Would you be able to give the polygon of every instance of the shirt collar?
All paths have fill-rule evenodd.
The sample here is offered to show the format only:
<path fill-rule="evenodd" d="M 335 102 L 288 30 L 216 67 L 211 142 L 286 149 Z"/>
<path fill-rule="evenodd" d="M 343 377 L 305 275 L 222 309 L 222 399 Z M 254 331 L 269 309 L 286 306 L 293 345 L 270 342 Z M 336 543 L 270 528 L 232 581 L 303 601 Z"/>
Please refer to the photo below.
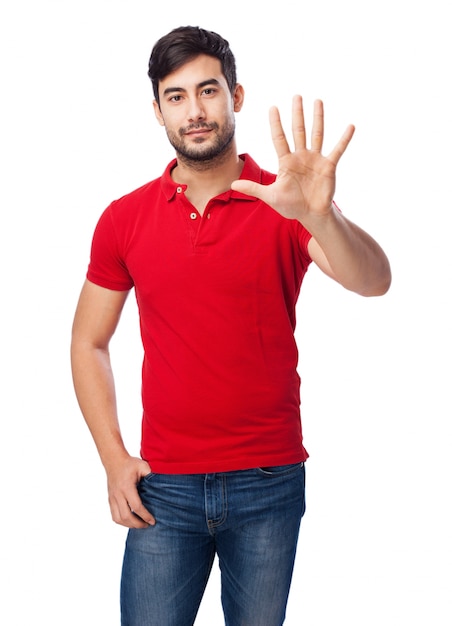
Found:
<path fill-rule="evenodd" d="M 161 188 L 168 202 L 173 199 L 177 192 L 178 188 L 186 189 L 187 185 L 180 184 L 174 181 L 171 177 L 171 172 L 177 164 L 177 159 L 173 159 L 167 166 L 161 178 Z M 247 153 L 239 155 L 244 163 L 240 179 L 252 180 L 254 182 L 262 183 L 262 170 L 257 164 Z M 255 197 L 246 195 L 236 191 L 230 190 L 219 196 L 225 200 L 229 200 L 230 197 L 237 199 L 248 201 L 256 201 Z"/>

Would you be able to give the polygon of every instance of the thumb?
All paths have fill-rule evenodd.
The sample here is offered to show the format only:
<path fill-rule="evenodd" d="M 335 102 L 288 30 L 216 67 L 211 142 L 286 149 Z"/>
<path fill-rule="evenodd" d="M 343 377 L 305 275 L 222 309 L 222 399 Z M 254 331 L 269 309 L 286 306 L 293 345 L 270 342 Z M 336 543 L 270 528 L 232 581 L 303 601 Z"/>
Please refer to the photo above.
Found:
<path fill-rule="evenodd" d="M 140 459 L 141 462 L 138 467 L 138 472 L 139 478 L 142 478 L 148 475 L 152 472 L 151 468 L 147 461 L 143 460 Z"/>
<path fill-rule="evenodd" d="M 263 199 L 263 191 L 265 188 L 265 186 L 255 182 L 248 180 L 241 179 L 233 181 L 231 185 L 231 189 L 238 192 L 261 199 Z"/>

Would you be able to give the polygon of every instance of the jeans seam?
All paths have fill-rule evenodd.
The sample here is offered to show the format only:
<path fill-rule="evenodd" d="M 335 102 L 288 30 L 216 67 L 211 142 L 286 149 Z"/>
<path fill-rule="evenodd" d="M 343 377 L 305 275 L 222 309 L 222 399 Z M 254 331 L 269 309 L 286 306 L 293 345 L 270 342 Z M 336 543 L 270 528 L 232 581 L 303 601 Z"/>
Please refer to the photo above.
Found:
<path fill-rule="evenodd" d="M 209 519 L 208 512 L 209 508 L 207 500 L 207 491 L 205 494 L 206 506 L 205 504 L 206 521 L 208 529 L 210 534 L 213 535 L 215 530 L 223 524 L 224 524 L 227 518 L 228 512 L 227 492 L 226 485 L 226 477 L 222 475 L 221 480 L 221 517 L 213 519 Z M 206 478 L 207 481 L 207 475 Z"/>

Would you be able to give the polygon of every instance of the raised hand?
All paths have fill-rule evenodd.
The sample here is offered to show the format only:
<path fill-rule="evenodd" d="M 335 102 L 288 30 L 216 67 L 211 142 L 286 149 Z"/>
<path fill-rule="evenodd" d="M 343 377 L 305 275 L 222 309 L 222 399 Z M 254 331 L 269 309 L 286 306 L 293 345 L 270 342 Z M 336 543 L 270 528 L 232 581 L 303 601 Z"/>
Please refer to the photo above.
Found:
<path fill-rule="evenodd" d="M 294 95 L 292 109 L 292 131 L 295 151 L 291 151 L 283 129 L 278 109 L 273 106 L 270 111 L 270 123 L 272 139 L 279 161 L 279 170 L 275 182 L 269 185 L 263 185 L 247 180 L 237 180 L 232 183 L 233 189 L 258 198 L 264 201 L 286 218 L 297 219 L 306 225 L 313 218 L 328 214 L 331 210 L 332 202 L 335 190 L 336 168 L 354 133 L 354 126 L 349 125 L 334 149 L 327 156 L 321 155 L 324 133 L 324 121 L 323 104 L 319 99 L 314 102 L 314 116 L 311 137 L 311 148 L 307 148 L 306 133 L 302 97 Z"/>

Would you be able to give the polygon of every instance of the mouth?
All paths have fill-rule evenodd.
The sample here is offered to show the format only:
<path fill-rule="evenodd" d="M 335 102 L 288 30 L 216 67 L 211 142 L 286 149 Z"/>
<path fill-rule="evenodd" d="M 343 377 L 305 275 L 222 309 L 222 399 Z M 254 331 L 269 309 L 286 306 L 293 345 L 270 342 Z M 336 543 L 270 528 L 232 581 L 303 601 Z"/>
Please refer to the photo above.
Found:
<path fill-rule="evenodd" d="M 186 136 L 199 137 L 205 136 L 212 131 L 215 127 L 215 125 L 201 124 L 193 124 L 182 130 L 184 131 L 181 133 Z"/>
<path fill-rule="evenodd" d="M 202 136 L 207 134 L 211 132 L 211 129 L 202 128 L 200 129 L 192 130 L 185 133 L 186 136 Z"/>

